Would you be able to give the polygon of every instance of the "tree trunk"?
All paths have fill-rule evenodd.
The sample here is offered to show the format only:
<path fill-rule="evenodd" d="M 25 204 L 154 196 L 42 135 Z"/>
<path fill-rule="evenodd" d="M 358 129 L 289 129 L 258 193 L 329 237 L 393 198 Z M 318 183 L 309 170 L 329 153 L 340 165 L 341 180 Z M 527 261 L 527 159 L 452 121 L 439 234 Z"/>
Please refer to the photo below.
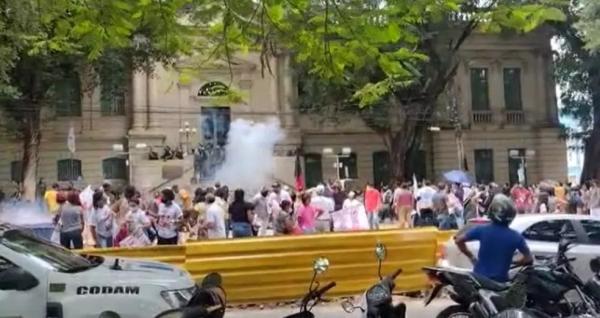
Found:
<path fill-rule="evenodd" d="M 584 142 L 584 163 L 581 178 L 581 182 L 600 178 L 600 127 L 595 126 L 593 130 L 591 135 Z"/>
<path fill-rule="evenodd" d="M 420 136 L 422 132 L 414 121 L 406 120 L 401 126 L 400 124 L 401 129 L 395 132 L 389 132 L 384 140 L 390 154 L 391 176 L 391 180 L 400 182 L 409 181 L 414 171 L 410 171 L 411 166 L 409 163 L 412 158 L 413 151 L 420 145 Z"/>
<path fill-rule="evenodd" d="M 591 135 L 584 142 L 585 151 L 584 154 L 584 163 L 581 178 L 582 182 L 589 180 L 600 178 L 600 88 L 600 70 L 596 68 L 593 68 L 588 71 L 589 81 L 589 90 L 591 94 L 593 117 L 593 127 Z"/>
<path fill-rule="evenodd" d="M 39 149 L 40 141 L 41 137 L 39 115 L 38 111 L 32 111 L 32 114 L 26 119 L 25 126 L 23 130 L 23 147 L 22 170 L 22 182 L 21 189 L 24 200 L 34 202 L 36 199 L 38 175 Z"/>

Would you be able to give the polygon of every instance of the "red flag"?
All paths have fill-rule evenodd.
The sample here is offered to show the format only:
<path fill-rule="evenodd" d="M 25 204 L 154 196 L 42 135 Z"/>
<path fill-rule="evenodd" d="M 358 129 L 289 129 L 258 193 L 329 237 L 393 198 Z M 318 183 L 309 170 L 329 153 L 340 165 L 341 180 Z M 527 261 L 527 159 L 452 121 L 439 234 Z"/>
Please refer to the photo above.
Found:
<path fill-rule="evenodd" d="M 304 182 L 304 178 L 302 170 L 302 167 L 299 154 L 296 155 L 295 165 L 295 169 L 294 173 L 295 179 L 295 187 L 297 191 L 301 191 L 303 190 L 305 185 Z"/>

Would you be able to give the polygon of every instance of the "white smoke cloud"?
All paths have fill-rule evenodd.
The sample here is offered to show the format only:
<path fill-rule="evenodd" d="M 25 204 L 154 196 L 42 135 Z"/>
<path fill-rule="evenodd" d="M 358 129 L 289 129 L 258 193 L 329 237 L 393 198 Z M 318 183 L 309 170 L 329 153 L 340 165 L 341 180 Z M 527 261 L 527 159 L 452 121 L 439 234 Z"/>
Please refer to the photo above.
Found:
<path fill-rule="evenodd" d="M 274 156 L 273 151 L 276 144 L 284 139 L 285 135 L 277 119 L 272 118 L 265 122 L 254 122 L 242 119 L 237 119 L 231 123 L 228 135 L 228 142 L 225 148 L 226 157 L 225 161 L 216 172 L 215 176 L 215 180 L 227 185 L 232 189 L 237 188 L 241 188 L 249 192 L 257 190 L 270 183 L 275 167 Z"/>
<path fill-rule="evenodd" d="M 0 207 L 0 223 L 9 223 L 22 226 L 31 225 L 52 223 L 52 217 L 43 210 L 41 202 L 32 203 L 20 201 L 9 201 L 1 204 Z"/>

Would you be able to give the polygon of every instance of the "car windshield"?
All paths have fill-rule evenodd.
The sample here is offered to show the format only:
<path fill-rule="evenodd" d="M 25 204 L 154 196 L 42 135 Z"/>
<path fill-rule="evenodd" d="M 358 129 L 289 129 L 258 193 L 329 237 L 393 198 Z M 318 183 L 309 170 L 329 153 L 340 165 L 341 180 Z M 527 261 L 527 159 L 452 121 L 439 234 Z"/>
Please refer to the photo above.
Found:
<path fill-rule="evenodd" d="M 83 271 L 95 266 L 92 262 L 85 258 L 68 250 L 35 237 L 21 230 L 11 230 L 4 232 L 0 238 L 0 244 L 14 251 L 35 259 L 36 261 L 57 271 L 70 273 L 74 272 Z"/>

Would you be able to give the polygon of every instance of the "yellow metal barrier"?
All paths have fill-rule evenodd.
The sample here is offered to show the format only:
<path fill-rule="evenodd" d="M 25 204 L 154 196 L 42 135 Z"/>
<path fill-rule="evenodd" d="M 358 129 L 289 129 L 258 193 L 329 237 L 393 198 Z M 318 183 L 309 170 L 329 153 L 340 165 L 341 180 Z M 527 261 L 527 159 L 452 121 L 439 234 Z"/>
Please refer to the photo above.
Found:
<path fill-rule="evenodd" d="M 443 256 L 444 251 L 444 246 L 448 241 L 451 238 L 455 235 L 456 235 L 457 231 L 437 231 L 437 239 L 438 247 L 436 256 L 437 258 L 438 259 Z"/>
<path fill-rule="evenodd" d="M 327 294 L 340 296 L 358 294 L 377 280 L 377 265 L 374 249 L 377 242 L 383 243 L 387 250 L 387 257 L 383 264 L 382 270 L 384 274 L 392 272 L 398 268 L 402 268 L 403 272 L 397 280 L 397 291 L 416 291 L 425 288 L 427 283 L 421 267 L 435 265 L 438 247 L 452 234 L 441 233 L 432 227 L 424 229 L 372 231 L 368 232 L 334 233 L 319 235 L 287 236 L 213 241 L 205 241 L 179 246 L 136 248 L 119 248 L 95 250 L 84 250 L 83 253 L 150 259 L 178 265 L 188 270 L 195 279 L 200 279 L 209 272 L 217 271 L 223 275 L 225 288 L 231 302 L 248 302 L 299 299 L 306 291 L 312 275 L 312 263 L 315 258 L 322 256 L 329 258 L 331 266 L 328 271 L 317 279 L 324 283 L 336 280 L 337 286 Z"/>

